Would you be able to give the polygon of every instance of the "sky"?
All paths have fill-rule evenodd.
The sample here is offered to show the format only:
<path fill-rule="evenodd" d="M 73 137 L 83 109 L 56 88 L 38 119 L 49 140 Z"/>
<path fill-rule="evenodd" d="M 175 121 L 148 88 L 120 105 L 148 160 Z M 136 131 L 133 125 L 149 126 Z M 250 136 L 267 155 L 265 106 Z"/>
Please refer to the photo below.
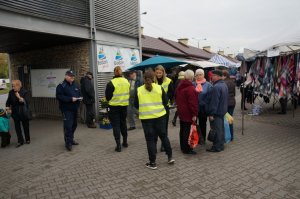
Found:
<path fill-rule="evenodd" d="M 155 37 L 161 37 L 176 41 L 180 38 L 189 38 L 189 44 L 196 47 L 211 46 L 213 51 L 224 50 L 226 54 L 242 52 L 244 48 L 256 50 L 264 50 L 276 44 L 286 42 L 295 42 L 300 41 L 300 0 L 140 0 L 141 26 L 144 26 L 144 35 Z M 146 11 L 148 14 L 141 14 Z"/>

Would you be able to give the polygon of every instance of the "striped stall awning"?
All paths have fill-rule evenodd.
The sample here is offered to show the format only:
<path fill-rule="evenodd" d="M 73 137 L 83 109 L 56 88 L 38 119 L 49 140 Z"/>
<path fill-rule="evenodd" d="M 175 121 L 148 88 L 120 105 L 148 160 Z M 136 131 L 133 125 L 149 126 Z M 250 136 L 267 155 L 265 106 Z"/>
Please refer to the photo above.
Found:
<path fill-rule="evenodd" d="M 217 54 L 213 56 L 209 61 L 214 63 L 219 64 L 226 67 L 238 67 L 240 66 L 237 66 L 241 64 L 235 63 L 233 62 L 220 55 Z"/>

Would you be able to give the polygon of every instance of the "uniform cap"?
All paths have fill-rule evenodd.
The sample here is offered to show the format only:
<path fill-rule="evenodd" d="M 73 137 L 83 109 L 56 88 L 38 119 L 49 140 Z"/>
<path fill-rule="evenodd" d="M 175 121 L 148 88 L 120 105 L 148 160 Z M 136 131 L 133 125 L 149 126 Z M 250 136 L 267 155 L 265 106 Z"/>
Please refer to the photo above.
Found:
<path fill-rule="evenodd" d="M 69 76 L 73 76 L 74 78 L 75 75 L 73 71 L 71 70 L 67 70 L 69 71 L 66 71 L 65 75 Z"/>

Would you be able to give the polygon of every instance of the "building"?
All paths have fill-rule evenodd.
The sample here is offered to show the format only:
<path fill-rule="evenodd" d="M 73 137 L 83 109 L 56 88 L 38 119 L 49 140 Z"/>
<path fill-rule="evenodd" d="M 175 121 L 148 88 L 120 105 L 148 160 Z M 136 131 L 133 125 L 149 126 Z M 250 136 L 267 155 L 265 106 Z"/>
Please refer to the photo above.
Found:
<path fill-rule="evenodd" d="M 140 24 L 139 5 L 139 0 L 74 0 L 70 1 L 62 0 L 53 0 L 49 1 L 41 0 L 22 0 L 14 1 L 0 0 L 0 53 L 9 53 L 9 62 L 11 79 L 21 79 L 25 88 L 31 91 L 32 98 L 31 108 L 35 117 L 60 117 L 60 113 L 58 108 L 58 104 L 55 98 L 55 88 L 57 84 L 63 80 L 65 71 L 68 69 L 74 70 L 76 74 L 76 80 L 78 83 L 80 79 L 87 71 L 91 71 L 95 74 L 94 82 L 96 90 L 96 103 L 102 95 L 103 97 L 105 84 L 112 76 L 112 70 L 115 65 L 120 65 L 125 68 L 140 62 L 140 46 L 139 28 Z"/>

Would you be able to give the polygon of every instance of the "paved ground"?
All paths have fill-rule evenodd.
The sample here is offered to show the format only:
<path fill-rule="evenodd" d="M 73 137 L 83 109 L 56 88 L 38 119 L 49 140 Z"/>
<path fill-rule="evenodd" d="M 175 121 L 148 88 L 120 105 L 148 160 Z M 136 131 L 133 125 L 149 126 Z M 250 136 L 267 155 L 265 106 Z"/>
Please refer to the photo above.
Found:
<path fill-rule="evenodd" d="M 8 148 L 0 149 L 0 198 L 150 198 L 247 198 L 300 198 L 300 135 L 298 125 L 300 121 L 300 109 L 298 109 L 294 119 L 291 113 L 281 116 L 266 110 L 261 116 L 246 116 L 244 135 L 241 135 L 241 117 L 240 110 L 236 110 L 235 130 L 236 140 L 225 146 L 225 151 L 215 154 L 206 152 L 205 148 L 211 145 L 201 146 L 195 150 L 199 153 L 194 156 L 181 154 L 179 147 L 178 127 L 169 126 L 169 134 L 176 161 L 175 165 L 171 166 L 167 164 L 167 158 L 163 153 L 159 153 L 157 158 L 158 170 L 149 170 L 143 165 L 148 161 L 143 132 L 139 122 L 137 130 L 129 132 L 129 148 L 125 149 L 120 153 L 113 152 L 115 146 L 111 130 L 93 129 L 88 129 L 83 125 L 79 125 L 76 136 L 81 145 L 74 147 L 73 152 L 66 152 L 63 145 L 62 121 L 32 120 L 31 125 L 32 143 L 15 149 L 16 137 L 13 133 L 12 145 Z"/>

